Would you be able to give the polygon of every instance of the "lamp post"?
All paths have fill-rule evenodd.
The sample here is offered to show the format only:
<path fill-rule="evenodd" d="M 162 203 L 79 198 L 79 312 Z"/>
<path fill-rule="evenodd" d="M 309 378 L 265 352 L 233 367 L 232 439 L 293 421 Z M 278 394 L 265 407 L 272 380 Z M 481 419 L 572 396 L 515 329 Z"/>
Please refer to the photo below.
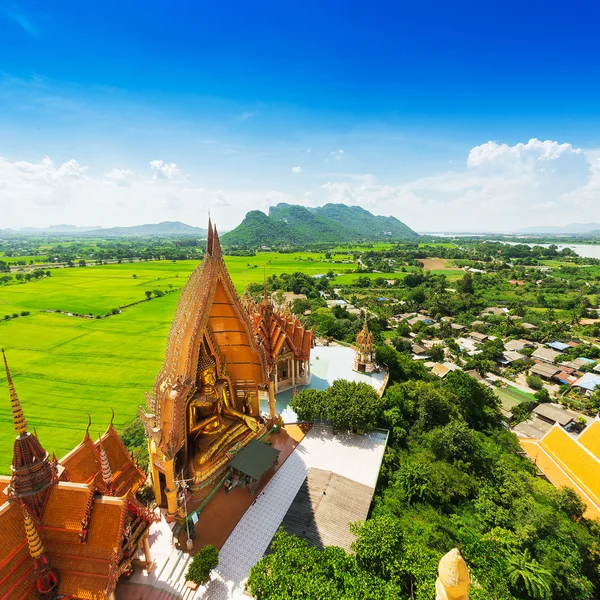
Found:
<path fill-rule="evenodd" d="M 184 510 L 185 514 L 187 535 L 186 546 L 187 550 L 191 551 L 193 547 L 193 541 L 190 535 L 190 531 L 188 515 L 187 510 L 187 500 L 185 491 L 185 487 L 188 482 L 193 481 L 193 479 L 185 479 L 184 480 L 182 476 L 177 482 L 181 490 L 183 497 Z"/>

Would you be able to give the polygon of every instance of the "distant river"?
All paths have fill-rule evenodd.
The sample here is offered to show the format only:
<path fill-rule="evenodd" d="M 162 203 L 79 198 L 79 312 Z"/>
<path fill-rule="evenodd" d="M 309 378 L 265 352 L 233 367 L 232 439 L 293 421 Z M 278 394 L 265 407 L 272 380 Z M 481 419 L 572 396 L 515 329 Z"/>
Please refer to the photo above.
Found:
<path fill-rule="evenodd" d="M 582 257 L 593 258 L 600 259 L 600 245 L 584 244 L 572 244 L 566 245 L 556 244 L 559 251 L 565 248 L 568 248 L 572 250 Z M 526 242 L 515 242 L 501 241 L 501 243 L 510 244 L 512 245 L 523 244 L 529 245 L 530 247 L 536 245 L 544 247 L 548 247 L 552 244 L 526 244 Z"/>

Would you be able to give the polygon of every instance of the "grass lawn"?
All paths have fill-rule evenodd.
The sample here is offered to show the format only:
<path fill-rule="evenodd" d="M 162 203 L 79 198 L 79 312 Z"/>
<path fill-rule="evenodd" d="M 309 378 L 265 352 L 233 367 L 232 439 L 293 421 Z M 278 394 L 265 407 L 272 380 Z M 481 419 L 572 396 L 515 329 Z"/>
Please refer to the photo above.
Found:
<path fill-rule="evenodd" d="M 522 402 L 527 401 L 535 401 L 534 396 L 511 386 L 506 387 L 508 388 L 497 388 L 494 390 L 496 394 L 500 399 L 502 405 L 505 410 L 510 410 Z"/>

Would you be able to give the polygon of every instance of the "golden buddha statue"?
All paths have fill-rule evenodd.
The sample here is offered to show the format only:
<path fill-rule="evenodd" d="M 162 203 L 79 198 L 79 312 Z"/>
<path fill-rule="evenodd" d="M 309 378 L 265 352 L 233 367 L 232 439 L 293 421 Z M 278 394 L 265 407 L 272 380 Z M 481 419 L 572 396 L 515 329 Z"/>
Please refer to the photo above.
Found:
<path fill-rule="evenodd" d="M 233 396 L 227 378 L 218 378 L 215 360 L 204 350 L 199 361 L 198 378 L 198 390 L 190 400 L 187 407 L 187 425 L 188 445 L 193 455 L 194 470 L 197 471 L 214 458 L 222 451 L 227 450 L 237 437 L 249 430 L 256 432 L 260 427 L 258 420 L 250 415 L 244 402 L 244 411 L 248 414 L 238 411 L 233 404 Z"/>

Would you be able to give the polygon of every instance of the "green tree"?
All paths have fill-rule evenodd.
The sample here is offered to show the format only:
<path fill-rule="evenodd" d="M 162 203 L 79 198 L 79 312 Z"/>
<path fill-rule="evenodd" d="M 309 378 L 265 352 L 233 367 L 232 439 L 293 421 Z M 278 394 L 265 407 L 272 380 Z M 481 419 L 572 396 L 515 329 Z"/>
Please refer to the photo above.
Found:
<path fill-rule="evenodd" d="M 193 558 L 189 566 L 185 577 L 187 581 L 191 581 L 199 585 L 205 585 L 210 579 L 210 572 L 218 566 L 219 558 L 219 551 L 214 546 L 209 544 L 203 547 Z"/>
<path fill-rule="evenodd" d="M 543 568 L 541 564 L 531 556 L 529 549 L 525 549 L 523 553 L 515 552 L 508 556 L 509 564 L 507 572 L 508 576 L 508 580 L 513 590 L 520 595 L 527 594 L 527 597 L 537 600 L 548 600 L 552 597 L 550 584 L 551 574 L 547 569 Z"/>

